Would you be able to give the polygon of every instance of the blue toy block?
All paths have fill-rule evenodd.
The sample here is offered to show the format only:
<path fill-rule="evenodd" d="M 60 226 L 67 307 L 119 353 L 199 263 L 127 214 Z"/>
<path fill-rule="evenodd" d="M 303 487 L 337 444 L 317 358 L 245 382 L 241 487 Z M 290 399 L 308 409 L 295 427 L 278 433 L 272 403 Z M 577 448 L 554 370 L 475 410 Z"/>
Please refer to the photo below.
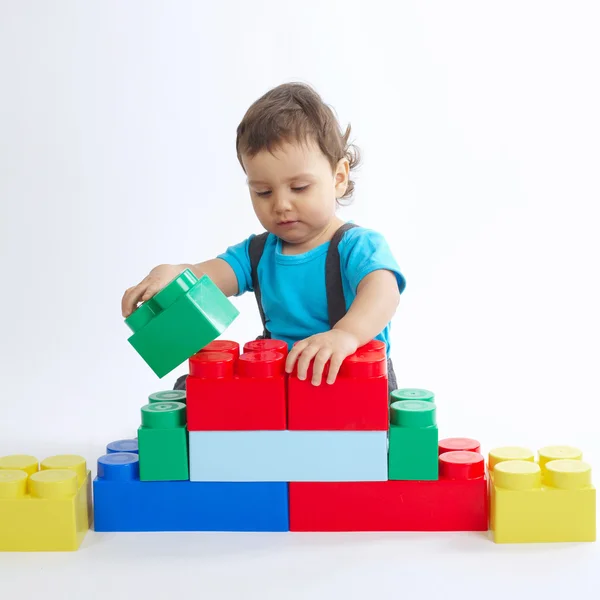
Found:
<path fill-rule="evenodd" d="M 98 459 L 98 475 L 93 483 L 94 499 L 94 529 L 99 532 L 144 531 L 289 531 L 288 483 L 259 482 L 251 483 L 170 481 L 147 482 L 139 480 L 139 457 L 131 453 L 110 453 Z"/>
<path fill-rule="evenodd" d="M 299 431 L 282 430 L 274 431 L 189 431 L 190 481 L 228 481 L 237 482 L 260 481 L 314 481 L 384 481 L 388 479 L 387 454 L 387 431 Z"/>

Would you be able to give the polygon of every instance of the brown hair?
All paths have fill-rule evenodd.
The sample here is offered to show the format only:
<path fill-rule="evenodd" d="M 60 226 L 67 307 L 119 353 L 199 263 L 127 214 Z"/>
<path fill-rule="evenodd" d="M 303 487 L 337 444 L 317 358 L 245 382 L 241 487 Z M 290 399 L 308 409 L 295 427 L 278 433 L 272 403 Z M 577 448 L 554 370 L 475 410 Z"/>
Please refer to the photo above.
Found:
<path fill-rule="evenodd" d="M 341 158 L 348 158 L 350 171 L 356 168 L 361 160 L 358 148 L 348 142 L 351 131 L 350 125 L 342 132 L 332 108 L 325 104 L 319 94 L 311 87 L 302 83 L 286 83 L 273 88 L 253 103 L 247 111 L 237 129 L 236 147 L 238 159 L 243 168 L 242 155 L 254 156 L 264 149 L 271 151 L 282 141 L 305 141 L 313 139 L 328 160 L 333 171 Z M 343 198 L 351 197 L 355 184 L 349 178 L 347 190 Z"/>

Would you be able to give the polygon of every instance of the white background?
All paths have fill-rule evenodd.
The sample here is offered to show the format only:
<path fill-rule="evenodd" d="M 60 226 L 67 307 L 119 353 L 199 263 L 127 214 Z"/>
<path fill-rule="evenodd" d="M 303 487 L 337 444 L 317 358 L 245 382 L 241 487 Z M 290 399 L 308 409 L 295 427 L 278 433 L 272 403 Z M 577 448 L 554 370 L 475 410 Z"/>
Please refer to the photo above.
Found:
<path fill-rule="evenodd" d="M 405 1 L 396 3 L 346 0 L 191 2 L 176 1 L 64 2 L 0 0 L 0 311 L 0 453 L 83 453 L 93 471 L 107 441 L 135 435 L 141 406 L 150 392 L 170 388 L 183 367 L 159 382 L 129 345 L 120 312 L 121 295 L 158 263 L 200 262 L 259 230 L 234 148 L 236 126 L 250 104 L 273 85 L 294 80 L 309 82 L 335 108 L 343 126 L 350 122 L 364 158 L 353 206 L 340 214 L 386 234 L 408 282 L 393 326 L 393 354 L 400 387 L 424 387 L 437 393 L 440 436 L 476 436 L 486 453 L 493 445 L 520 444 L 533 449 L 560 442 L 579 446 L 593 466 L 598 465 L 599 257 L 598 219 L 600 146 L 599 9 L 594 1 Z M 249 534 L 90 534 L 79 553 L 66 555 L 0 555 L 1 591 L 69 598 L 94 597 L 143 593 L 147 597 L 194 590 L 209 597 L 358 598 L 386 593 L 431 597 L 437 592 L 496 597 L 572 594 L 586 581 L 599 584 L 597 544 L 500 547 L 476 534 L 257 535 Z M 243 313 L 225 336 L 241 342 L 254 338 L 261 326 L 252 296 L 234 300 Z"/>

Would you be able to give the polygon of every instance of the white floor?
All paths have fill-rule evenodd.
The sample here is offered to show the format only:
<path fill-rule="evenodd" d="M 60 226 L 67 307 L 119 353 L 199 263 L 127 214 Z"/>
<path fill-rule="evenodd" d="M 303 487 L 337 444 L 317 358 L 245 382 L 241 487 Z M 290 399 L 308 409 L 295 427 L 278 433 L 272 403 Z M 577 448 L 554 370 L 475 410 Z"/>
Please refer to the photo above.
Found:
<path fill-rule="evenodd" d="M 232 598 L 257 599 L 337 598 L 406 597 L 431 598 L 448 595 L 450 599 L 515 599 L 579 597 L 593 598 L 596 594 L 583 586 L 597 590 L 600 583 L 600 545 L 581 544 L 497 546 L 483 534 L 458 533 L 440 534 L 403 533 L 363 534 L 267 534 L 179 533 L 107 534 L 90 531 L 80 550 L 76 553 L 44 554 L 0 554 L 0 598 L 9 599 L 43 597 L 58 600 L 108 598 L 173 598 L 176 594 L 208 599 Z"/>

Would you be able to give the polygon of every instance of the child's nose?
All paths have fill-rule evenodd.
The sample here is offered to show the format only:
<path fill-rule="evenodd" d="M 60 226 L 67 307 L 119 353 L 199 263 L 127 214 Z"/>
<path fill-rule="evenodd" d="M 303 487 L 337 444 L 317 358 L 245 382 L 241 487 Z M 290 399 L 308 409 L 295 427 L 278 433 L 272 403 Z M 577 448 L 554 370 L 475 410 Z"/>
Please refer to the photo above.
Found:
<path fill-rule="evenodd" d="M 291 199 L 291 193 L 283 191 L 278 192 L 273 194 L 274 209 L 278 213 L 284 212 L 290 209 L 292 205 Z"/>

